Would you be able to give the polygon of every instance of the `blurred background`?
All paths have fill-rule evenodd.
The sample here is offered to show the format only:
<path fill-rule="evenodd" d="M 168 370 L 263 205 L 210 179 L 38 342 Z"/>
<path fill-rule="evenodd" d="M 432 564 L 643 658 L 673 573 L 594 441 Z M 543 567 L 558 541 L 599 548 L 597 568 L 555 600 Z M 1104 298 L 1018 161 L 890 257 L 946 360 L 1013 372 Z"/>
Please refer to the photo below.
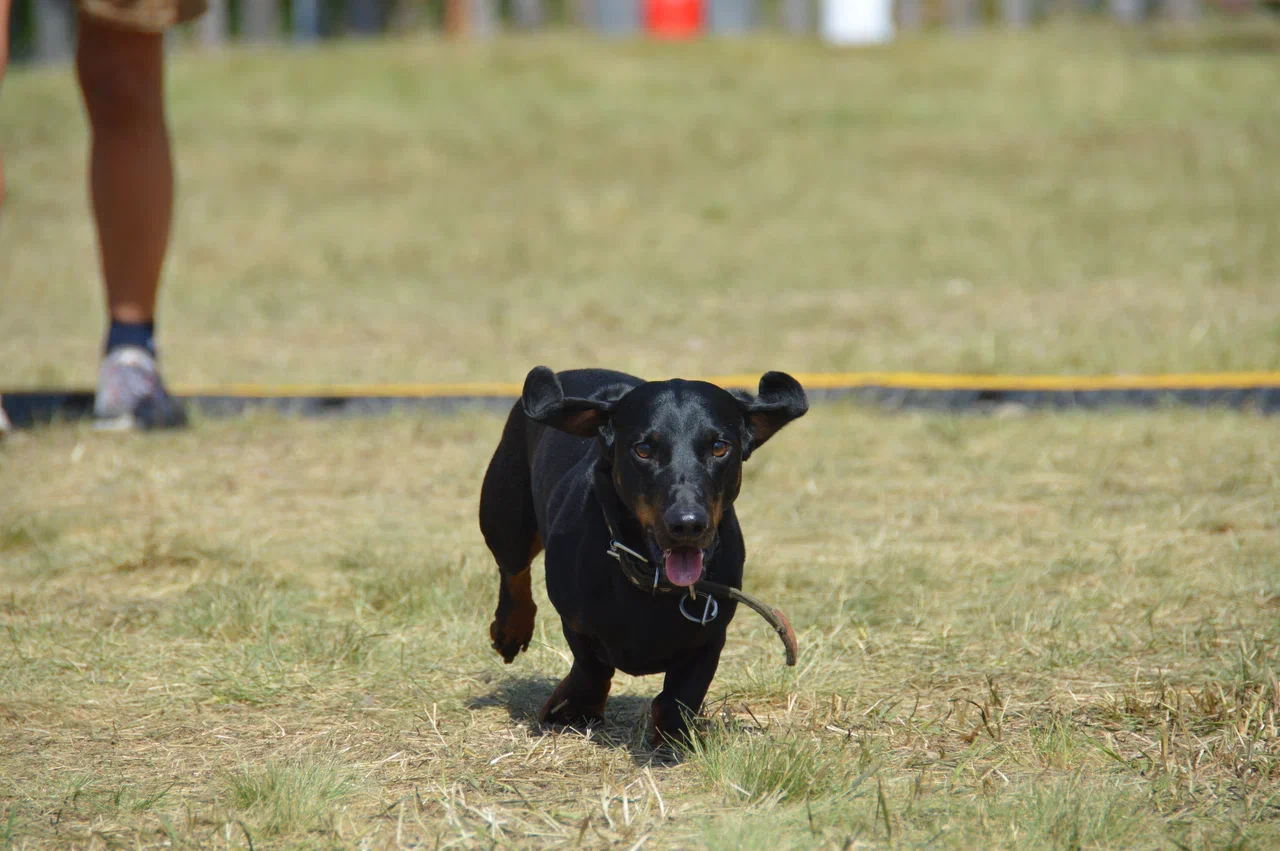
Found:
<path fill-rule="evenodd" d="M 565 368 L 597 362 L 647 375 L 873 370 L 1052 374 L 1243 370 L 1280 368 L 1280 99 L 1276 98 L 1280 20 L 1262 0 L 1065 2 L 1033 0 L 500 0 L 215 0 L 208 16 L 171 34 L 168 99 L 178 178 L 177 218 L 160 299 L 160 338 L 170 384 L 189 386 L 223 382 L 518 381 L 535 362 Z M 10 185 L 0 236 L 0 387 L 92 386 L 103 322 L 85 174 L 87 131 L 70 63 L 74 19 L 65 0 L 14 0 L 14 61 L 0 98 L 0 134 Z"/>
<path fill-rule="evenodd" d="M 231 41 L 308 43 L 331 38 L 392 35 L 439 31 L 455 36 L 487 37 L 497 33 L 579 29 L 601 36 L 633 36 L 641 33 L 666 39 L 776 31 L 800 37 L 817 31 L 829 42 L 858 43 L 888 40 L 895 30 L 911 33 L 942 27 L 957 32 L 990 26 L 1027 27 L 1065 16 L 1110 20 L 1123 26 L 1163 19 L 1186 23 L 1199 22 L 1205 15 L 1243 18 L 1256 9 L 1280 9 L 1274 0 L 870 0 L 212 0 L 209 15 L 173 40 L 215 46 Z M 71 10 L 64 0 L 15 0 L 13 39 L 17 56 L 48 60 L 67 56 L 71 45 Z"/>

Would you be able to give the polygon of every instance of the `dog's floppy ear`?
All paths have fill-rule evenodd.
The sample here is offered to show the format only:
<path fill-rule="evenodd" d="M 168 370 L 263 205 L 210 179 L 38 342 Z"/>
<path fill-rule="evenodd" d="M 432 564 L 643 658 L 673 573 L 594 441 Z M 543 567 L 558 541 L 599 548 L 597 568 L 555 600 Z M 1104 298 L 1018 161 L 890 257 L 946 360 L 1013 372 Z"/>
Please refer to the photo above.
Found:
<path fill-rule="evenodd" d="M 596 436 L 607 423 L 613 408 L 613 401 L 566 397 L 559 379 L 549 367 L 539 366 L 531 370 L 526 377 L 522 394 L 522 404 L 526 415 L 533 421 L 565 432 L 578 437 L 588 438 Z"/>
<path fill-rule="evenodd" d="M 763 444 L 787 424 L 805 414 L 808 409 L 807 397 L 800 383 L 785 372 L 769 371 L 760 378 L 757 396 L 740 390 L 733 392 L 742 409 L 744 418 L 742 459 L 748 458 L 753 450 Z"/>

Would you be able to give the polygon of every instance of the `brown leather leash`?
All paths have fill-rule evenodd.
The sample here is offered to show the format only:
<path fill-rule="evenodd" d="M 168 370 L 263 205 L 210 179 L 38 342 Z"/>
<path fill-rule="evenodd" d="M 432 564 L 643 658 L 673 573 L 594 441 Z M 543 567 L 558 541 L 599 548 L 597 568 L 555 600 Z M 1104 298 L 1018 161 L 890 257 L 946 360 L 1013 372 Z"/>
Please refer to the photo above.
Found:
<path fill-rule="evenodd" d="M 798 645 L 794 631 L 786 615 L 780 610 L 771 606 L 739 589 L 706 580 L 701 580 L 693 586 L 696 590 L 724 598 L 732 599 L 749 607 L 758 613 L 773 629 L 781 639 L 785 652 L 785 665 L 794 667 L 797 663 Z"/>

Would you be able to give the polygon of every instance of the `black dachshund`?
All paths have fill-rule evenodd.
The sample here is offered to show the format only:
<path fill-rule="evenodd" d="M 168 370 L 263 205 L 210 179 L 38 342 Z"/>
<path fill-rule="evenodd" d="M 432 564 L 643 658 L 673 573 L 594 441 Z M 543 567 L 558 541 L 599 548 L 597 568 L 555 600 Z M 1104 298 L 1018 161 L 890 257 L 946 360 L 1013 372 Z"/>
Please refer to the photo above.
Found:
<path fill-rule="evenodd" d="M 526 378 L 521 401 L 513 407 L 483 482 L 479 515 L 481 530 L 501 572 L 497 612 L 489 631 L 494 647 L 508 663 L 531 641 L 536 607 L 532 599 L 530 564 L 545 549 L 547 589 L 574 657 L 572 668 L 544 705 L 538 719 L 547 724 L 577 725 L 602 719 L 615 668 L 632 675 L 665 674 L 663 688 L 652 704 L 655 746 L 685 737 L 714 677 L 736 602 L 700 592 L 702 585 L 740 590 L 745 556 L 743 537 L 733 506 L 742 484 L 742 462 L 788 423 L 807 413 L 808 402 L 801 384 L 785 373 L 769 372 L 761 378 L 757 394 L 726 390 L 707 382 L 679 380 L 649 382 L 621 373 L 593 368 L 556 373 L 538 366 Z"/>

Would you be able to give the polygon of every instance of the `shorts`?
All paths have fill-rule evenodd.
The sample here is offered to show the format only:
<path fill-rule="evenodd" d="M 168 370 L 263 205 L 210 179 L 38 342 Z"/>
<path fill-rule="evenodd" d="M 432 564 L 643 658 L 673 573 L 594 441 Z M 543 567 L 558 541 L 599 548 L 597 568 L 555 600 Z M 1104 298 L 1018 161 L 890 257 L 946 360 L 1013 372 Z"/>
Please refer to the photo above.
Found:
<path fill-rule="evenodd" d="M 191 22 L 201 17 L 208 9 L 208 0 L 76 0 L 81 13 L 90 15 L 96 19 L 125 29 L 150 33 L 162 33 L 175 26 Z"/>

